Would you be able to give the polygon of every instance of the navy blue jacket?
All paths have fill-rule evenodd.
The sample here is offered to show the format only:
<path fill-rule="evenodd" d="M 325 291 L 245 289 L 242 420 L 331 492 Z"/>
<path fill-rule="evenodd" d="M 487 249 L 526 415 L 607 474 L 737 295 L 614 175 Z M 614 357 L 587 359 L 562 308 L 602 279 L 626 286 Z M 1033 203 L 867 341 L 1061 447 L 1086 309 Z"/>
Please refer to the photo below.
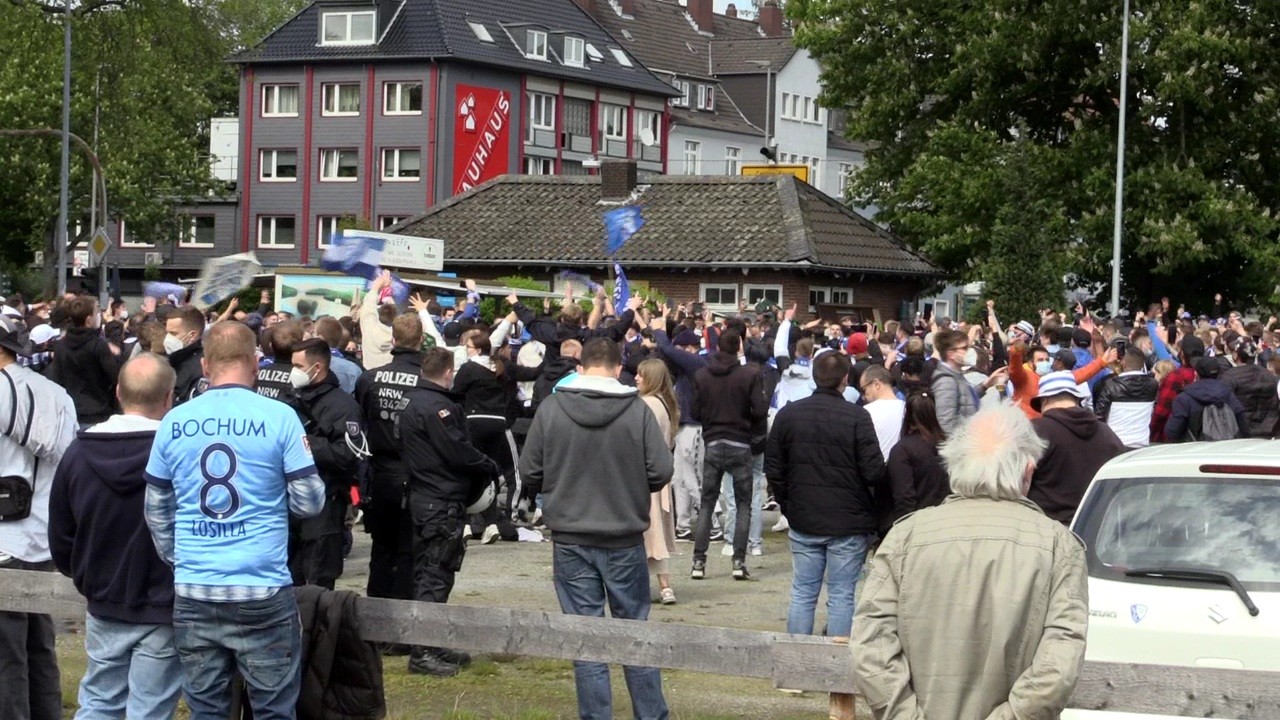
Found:
<path fill-rule="evenodd" d="M 700 425 L 693 412 L 694 378 L 698 371 L 708 366 L 709 361 L 706 356 L 686 352 L 673 345 L 666 332 L 656 330 L 654 337 L 662 357 L 668 361 L 668 365 L 672 367 L 675 380 L 674 388 L 680 412 L 680 425 Z"/>
<path fill-rule="evenodd" d="M 64 454 L 51 486 L 48 532 L 52 557 L 59 571 L 73 579 L 79 592 L 87 599 L 89 612 L 99 618 L 126 623 L 163 625 L 172 623 L 174 580 L 172 570 L 157 554 L 144 517 L 146 483 L 143 476 L 155 435 L 154 431 L 93 432 L 92 428 L 80 432 Z M 123 418 L 118 415 L 107 422 L 114 424 Z"/>

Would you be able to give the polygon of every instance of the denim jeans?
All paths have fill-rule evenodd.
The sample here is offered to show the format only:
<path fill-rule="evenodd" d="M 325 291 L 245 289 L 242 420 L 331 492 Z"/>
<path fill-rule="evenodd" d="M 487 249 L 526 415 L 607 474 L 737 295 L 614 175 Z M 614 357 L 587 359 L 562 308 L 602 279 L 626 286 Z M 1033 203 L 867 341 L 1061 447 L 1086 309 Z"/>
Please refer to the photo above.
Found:
<path fill-rule="evenodd" d="M 230 714 L 231 699 L 230 684 L 233 672 L 237 669 L 244 678 L 255 720 L 294 720 L 301 683 L 301 624 L 293 588 L 284 588 L 266 600 L 235 603 L 202 602 L 180 597 L 175 598 L 174 617 L 175 640 L 185 675 L 184 689 L 192 720 L 225 720 Z"/>
<path fill-rule="evenodd" d="M 618 619 L 647 620 L 650 608 L 649 576 L 644 545 L 621 549 L 602 548 L 554 543 L 553 572 L 556 592 L 563 612 L 572 615 L 603 617 L 607 598 L 611 616 Z M 575 681 L 580 720 L 609 720 L 613 718 L 611 682 L 607 664 L 591 662 L 575 662 Z M 662 690 L 660 671 L 656 668 L 624 666 L 624 674 L 636 720 L 667 720 L 669 712 Z"/>
<path fill-rule="evenodd" d="M 0 612 L 0 715 L 5 720 L 62 720 L 62 697 L 55 645 L 55 631 L 53 622 L 49 615 L 30 613 Z M 7 557 L 0 564 L 1 568 L 38 571 L 54 571 L 52 561 L 33 563 Z"/>
<path fill-rule="evenodd" d="M 183 672 L 174 641 L 173 625 L 148 625 L 125 623 L 100 618 L 86 614 L 85 648 L 88 658 L 85 674 L 80 685 L 79 704 L 76 720 L 114 720 L 125 717 L 131 720 L 168 720 L 173 717 L 182 688 Z"/>
<path fill-rule="evenodd" d="M 708 547 L 716 503 L 720 496 L 721 478 L 725 473 L 732 475 L 736 506 L 733 558 L 738 561 L 745 558 L 751 518 L 750 508 L 752 491 L 752 455 L 749 447 L 741 447 L 724 443 L 714 443 L 707 446 L 705 453 L 701 505 L 695 538 L 694 561 L 705 561 Z"/>
<path fill-rule="evenodd" d="M 765 500 L 766 479 L 763 468 L 764 454 L 753 455 L 752 468 L 753 479 L 751 509 L 751 519 L 748 540 L 748 548 L 763 547 L 763 523 L 762 510 Z M 722 495 L 725 505 L 725 539 L 731 546 L 734 542 L 736 523 L 736 505 L 731 474 L 725 473 L 722 479 Z"/>
<path fill-rule="evenodd" d="M 786 631 L 793 634 L 813 634 L 815 610 L 825 574 L 827 589 L 827 635 L 833 637 L 849 637 L 851 631 L 856 586 L 863 569 L 871 537 L 866 535 L 844 536 L 821 536 L 805 534 L 792 529 L 789 533 L 793 562 L 793 582 Z"/>

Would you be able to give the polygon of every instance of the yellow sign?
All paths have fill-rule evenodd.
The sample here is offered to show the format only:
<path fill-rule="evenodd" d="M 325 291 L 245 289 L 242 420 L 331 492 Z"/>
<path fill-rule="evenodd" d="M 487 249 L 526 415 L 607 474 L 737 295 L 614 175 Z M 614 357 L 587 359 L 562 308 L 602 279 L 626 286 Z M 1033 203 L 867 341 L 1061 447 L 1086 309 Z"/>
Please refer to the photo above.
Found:
<path fill-rule="evenodd" d="M 802 181 L 808 183 L 810 169 L 807 165 L 799 164 L 745 164 L 741 166 L 740 175 L 747 176 L 792 175 Z"/>
<path fill-rule="evenodd" d="M 99 264 L 107 252 L 111 249 L 113 245 L 106 230 L 99 227 L 88 243 L 91 261 L 95 265 Z"/>

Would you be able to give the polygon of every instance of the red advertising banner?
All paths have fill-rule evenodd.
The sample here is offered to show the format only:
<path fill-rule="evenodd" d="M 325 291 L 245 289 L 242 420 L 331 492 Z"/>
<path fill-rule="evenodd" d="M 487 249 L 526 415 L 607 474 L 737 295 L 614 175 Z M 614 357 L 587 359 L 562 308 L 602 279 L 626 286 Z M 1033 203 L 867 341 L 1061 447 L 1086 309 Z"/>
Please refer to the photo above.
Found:
<path fill-rule="evenodd" d="M 454 192 L 458 194 L 509 171 L 509 134 L 511 114 L 511 95 L 505 91 L 459 84 L 456 91 L 455 122 Z"/>

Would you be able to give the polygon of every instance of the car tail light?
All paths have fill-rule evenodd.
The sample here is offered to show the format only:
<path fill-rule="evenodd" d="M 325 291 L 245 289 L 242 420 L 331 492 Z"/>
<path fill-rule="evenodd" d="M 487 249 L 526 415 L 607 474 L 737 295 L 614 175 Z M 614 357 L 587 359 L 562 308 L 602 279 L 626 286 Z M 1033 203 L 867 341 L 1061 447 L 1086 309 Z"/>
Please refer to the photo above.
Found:
<path fill-rule="evenodd" d="M 1280 467 L 1272 466 L 1249 465 L 1205 464 L 1199 467 L 1200 473 L 1211 474 L 1254 475 L 1280 476 Z"/>

